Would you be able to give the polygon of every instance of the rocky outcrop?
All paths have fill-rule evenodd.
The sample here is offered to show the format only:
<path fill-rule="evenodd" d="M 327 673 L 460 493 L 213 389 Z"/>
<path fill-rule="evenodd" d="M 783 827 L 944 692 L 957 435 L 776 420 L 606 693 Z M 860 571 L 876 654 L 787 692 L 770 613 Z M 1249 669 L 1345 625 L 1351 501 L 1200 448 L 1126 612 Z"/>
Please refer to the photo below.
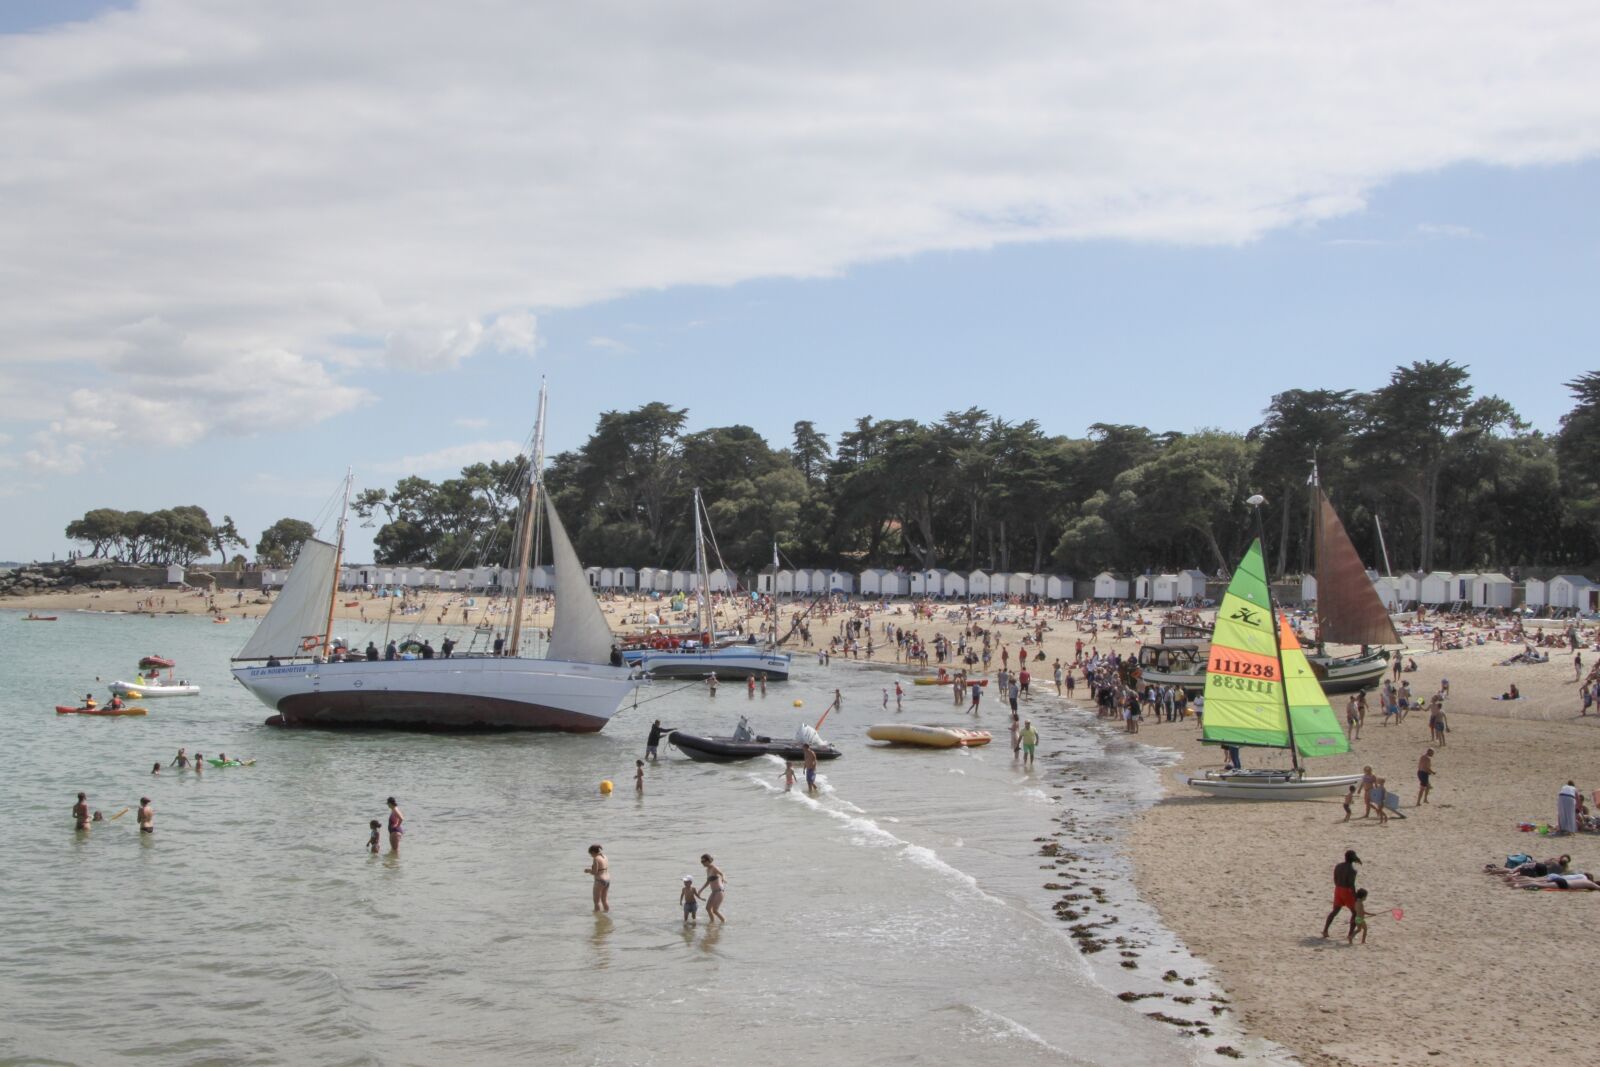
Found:
<path fill-rule="evenodd" d="M 80 592 L 120 588 L 126 583 L 107 574 L 113 565 L 103 562 L 86 566 L 83 561 L 60 562 L 28 564 L 12 570 L 0 572 L 0 597 L 15 597 L 57 592 Z"/>

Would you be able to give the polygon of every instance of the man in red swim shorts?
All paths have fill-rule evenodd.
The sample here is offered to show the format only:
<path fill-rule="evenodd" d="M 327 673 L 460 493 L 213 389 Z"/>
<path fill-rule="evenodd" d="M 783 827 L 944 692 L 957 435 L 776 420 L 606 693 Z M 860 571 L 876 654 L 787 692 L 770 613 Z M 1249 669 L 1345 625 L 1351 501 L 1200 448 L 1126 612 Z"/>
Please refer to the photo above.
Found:
<path fill-rule="evenodd" d="M 1325 922 L 1321 937 L 1328 938 L 1331 924 L 1341 909 L 1349 909 L 1351 913 L 1351 926 L 1353 931 L 1357 915 L 1356 908 L 1356 866 L 1362 862 L 1353 850 L 1347 850 L 1344 855 L 1344 861 L 1335 867 L 1333 872 L 1334 888 L 1333 907 Z"/>

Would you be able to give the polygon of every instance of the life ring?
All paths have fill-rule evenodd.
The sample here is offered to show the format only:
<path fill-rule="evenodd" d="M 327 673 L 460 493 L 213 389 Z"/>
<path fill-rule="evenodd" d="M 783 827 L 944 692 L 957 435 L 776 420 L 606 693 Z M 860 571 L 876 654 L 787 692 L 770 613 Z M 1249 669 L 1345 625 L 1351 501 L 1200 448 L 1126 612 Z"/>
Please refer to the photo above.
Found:
<path fill-rule="evenodd" d="M 308 637 L 302 640 L 301 647 L 302 650 L 307 651 L 317 648 L 321 643 L 321 638 L 317 637 Z"/>

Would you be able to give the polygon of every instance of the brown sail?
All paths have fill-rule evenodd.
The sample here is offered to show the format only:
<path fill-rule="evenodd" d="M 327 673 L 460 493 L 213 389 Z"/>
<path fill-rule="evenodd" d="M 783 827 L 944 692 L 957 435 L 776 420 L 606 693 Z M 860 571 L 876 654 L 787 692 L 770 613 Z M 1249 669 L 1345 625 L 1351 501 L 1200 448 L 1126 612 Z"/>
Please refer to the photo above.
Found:
<path fill-rule="evenodd" d="M 1321 641 L 1333 643 L 1369 645 L 1397 645 L 1401 643 L 1387 609 L 1380 599 L 1342 523 L 1319 484 L 1314 488 L 1319 510 L 1317 545 L 1317 612 Z"/>

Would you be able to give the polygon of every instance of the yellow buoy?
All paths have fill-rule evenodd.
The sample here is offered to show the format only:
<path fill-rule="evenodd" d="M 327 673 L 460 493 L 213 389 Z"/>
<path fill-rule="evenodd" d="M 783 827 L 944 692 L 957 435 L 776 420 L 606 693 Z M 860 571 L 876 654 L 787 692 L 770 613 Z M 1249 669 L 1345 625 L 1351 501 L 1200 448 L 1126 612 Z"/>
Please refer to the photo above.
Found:
<path fill-rule="evenodd" d="M 803 700 L 797 699 L 793 701 L 793 706 L 797 708 L 803 707 Z"/>
<path fill-rule="evenodd" d="M 612 793 L 614 788 L 612 780 L 602 780 L 600 783 L 600 792 L 604 795 L 608 795 Z"/>

